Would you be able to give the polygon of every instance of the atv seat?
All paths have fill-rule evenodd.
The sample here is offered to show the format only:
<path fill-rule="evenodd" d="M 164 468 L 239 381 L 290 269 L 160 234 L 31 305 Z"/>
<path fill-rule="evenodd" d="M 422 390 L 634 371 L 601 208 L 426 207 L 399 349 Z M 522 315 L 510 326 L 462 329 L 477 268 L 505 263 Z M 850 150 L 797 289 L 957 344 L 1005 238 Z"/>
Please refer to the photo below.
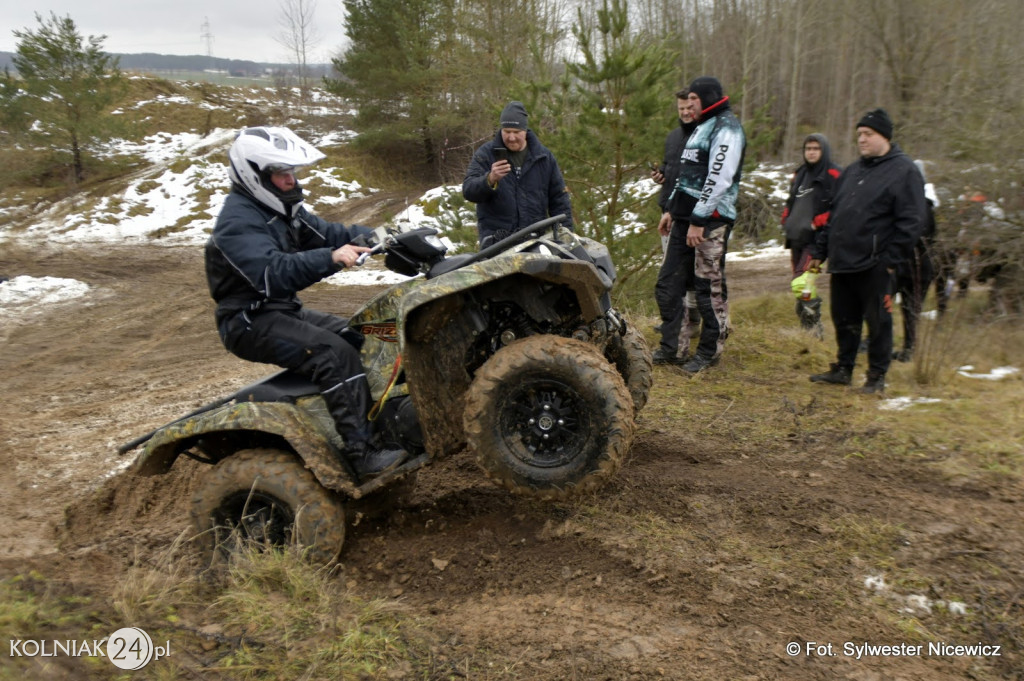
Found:
<path fill-rule="evenodd" d="M 320 390 L 310 380 L 289 370 L 283 370 L 241 389 L 228 399 L 240 402 L 248 401 L 253 402 L 290 402 L 300 397 L 318 394 Z"/>
<path fill-rule="evenodd" d="M 460 268 L 464 265 L 469 264 L 476 258 L 477 253 L 464 253 L 451 256 L 433 265 L 427 273 L 425 278 L 429 279 Z"/>

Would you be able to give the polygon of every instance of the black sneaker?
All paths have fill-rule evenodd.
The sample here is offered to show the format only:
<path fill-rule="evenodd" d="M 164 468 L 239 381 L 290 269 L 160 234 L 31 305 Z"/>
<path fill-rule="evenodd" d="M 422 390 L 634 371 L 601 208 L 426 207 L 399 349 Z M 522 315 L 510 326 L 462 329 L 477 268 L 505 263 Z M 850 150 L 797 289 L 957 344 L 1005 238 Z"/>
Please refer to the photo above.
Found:
<path fill-rule="evenodd" d="M 687 373 L 693 375 L 719 363 L 719 357 L 708 358 L 701 355 L 695 355 L 688 361 L 682 365 L 682 370 Z"/>
<path fill-rule="evenodd" d="M 829 372 L 816 374 L 810 376 L 810 382 L 825 383 L 840 385 L 850 385 L 852 381 L 852 374 L 850 369 L 842 367 L 837 364 L 831 364 Z"/>
<path fill-rule="evenodd" d="M 678 364 L 682 361 L 677 356 L 676 351 L 669 351 L 659 347 L 652 355 L 653 364 L 658 365 L 673 365 Z"/>
<path fill-rule="evenodd" d="M 884 392 L 885 388 L 885 374 L 874 374 L 869 372 L 865 384 L 859 391 L 863 394 L 880 394 Z"/>

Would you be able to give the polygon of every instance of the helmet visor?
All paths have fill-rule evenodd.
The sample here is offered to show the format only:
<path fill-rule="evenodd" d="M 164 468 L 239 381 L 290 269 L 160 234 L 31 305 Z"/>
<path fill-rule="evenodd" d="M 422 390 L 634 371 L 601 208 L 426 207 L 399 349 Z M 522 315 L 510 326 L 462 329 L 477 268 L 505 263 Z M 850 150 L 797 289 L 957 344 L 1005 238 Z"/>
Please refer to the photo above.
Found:
<path fill-rule="evenodd" d="M 270 163 L 264 168 L 264 172 L 271 174 L 283 173 L 296 175 L 297 170 L 297 166 L 279 163 Z"/>

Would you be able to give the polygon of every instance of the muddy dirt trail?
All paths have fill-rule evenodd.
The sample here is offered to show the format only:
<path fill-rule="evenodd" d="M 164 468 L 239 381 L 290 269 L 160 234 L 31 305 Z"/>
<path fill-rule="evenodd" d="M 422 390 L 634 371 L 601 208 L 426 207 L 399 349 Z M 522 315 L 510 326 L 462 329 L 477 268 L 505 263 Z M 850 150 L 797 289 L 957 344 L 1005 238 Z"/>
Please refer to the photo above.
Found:
<path fill-rule="evenodd" d="M 485 480 L 462 454 L 421 471 L 413 499 L 387 520 L 363 522 L 352 528 L 343 557 L 348 584 L 368 596 L 400 597 L 407 607 L 435 623 L 440 657 L 486 667 L 489 658 L 494 679 L 948 679 L 969 678 L 979 663 L 969 659 L 878 658 L 870 664 L 785 654 L 789 641 L 877 641 L 879 622 L 807 594 L 865 578 L 857 565 L 838 566 L 805 548 L 836 531 L 819 523 L 821 512 L 874 514 L 881 521 L 911 528 L 895 554 L 930 566 L 945 561 L 953 586 L 975 579 L 953 560 L 953 551 L 997 553 L 1008 562 L 1024 554 L 1020 535 L 1008 536 L 1004 528 L 1021 528 L 1019 496 L 978 486 L 949 487 L 907 463 L 869 464 L 829 458 L 827 443 L 804 443 L 798 452 L 781 443 L 770 459 L 695 438 L 684 429 L 643 423 L 628 464 L 601 496 L 605 508 L 656 522 L 680 542 L 671 559 L 645 553 L 642 534 L 620 536 L 584 531 L 559 511 L 511 497 Z M 187 526 L 187 500 L 199 464 L 185 462 L 164 478 L 138 478 L 123 469 L 130 459 L 116 455 L 117 446 L 274 370 L 230 357 L 217 340 L 203 275 L 201 248 L 99 246 L 83 248 L 8 248 L 0 259 L 4 275 L 73 277 L 93 287 L 85 298 L 53 307 L 29 319 L 0 319 L 0 388 L 7 404 L 0 414 L 0 496 L 5 502 L 0 534 L 0 577 L 27 565 L 48 566 L 63 578 L 101 591 L 138 556 L 162 550 Z M 730 293 L 734 298 L 787 288 L 785 260 L 762 260 L 731 267 Z M 349 315 L 377 288 L 319 286 L 302 295 L 309 307 Z M 993 590 L 1024 584 L 1020 570 L 1008 564 L 1003 574 L 985 576 Z M 1011 668 L 986 663 L 980 678 L 1019 678 Z M 800 548 L 801 573 L 786 568 L 787 555 Z"/>

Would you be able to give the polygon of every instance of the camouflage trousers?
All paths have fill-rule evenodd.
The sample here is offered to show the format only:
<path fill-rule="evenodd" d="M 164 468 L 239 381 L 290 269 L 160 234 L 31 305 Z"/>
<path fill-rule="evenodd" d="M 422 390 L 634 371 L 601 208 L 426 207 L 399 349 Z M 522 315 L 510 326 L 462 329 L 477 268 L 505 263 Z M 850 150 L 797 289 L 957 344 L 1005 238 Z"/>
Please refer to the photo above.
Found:
<path fill-rule="evenodd" d="M 694 269 L 695 273 L 696 302 L 702 321 L 702 328 L 697 349 L 695 354 L 710 359 L 717 358 L 724 351 L 724 344 L 729 332 L 729 312 L 725 268 L 725 257 L 731 225 L 724 223 L 711 223 L 705 231 L 705 240 L 696 249 Z"/>

